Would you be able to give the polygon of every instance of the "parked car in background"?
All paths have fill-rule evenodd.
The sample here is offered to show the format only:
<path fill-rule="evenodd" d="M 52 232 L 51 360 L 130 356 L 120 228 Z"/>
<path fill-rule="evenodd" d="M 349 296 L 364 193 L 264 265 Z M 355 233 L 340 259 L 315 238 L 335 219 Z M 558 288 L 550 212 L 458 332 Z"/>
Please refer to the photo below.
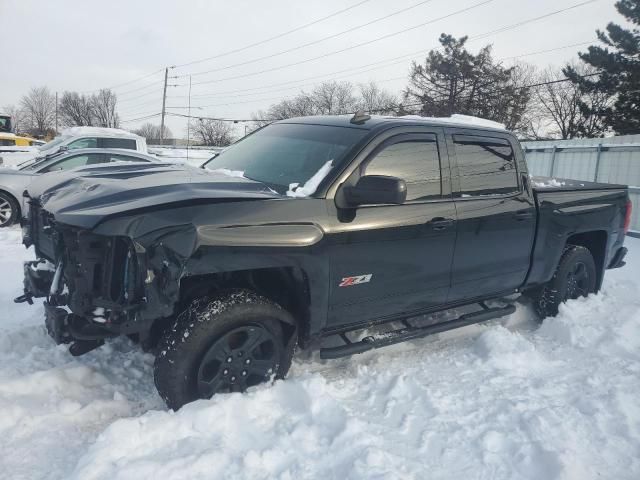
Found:
<path fill-rule="evenodd" d="M 61 151 L 89 148 L 111 148 L 132 150 L 147 154 L 147 148 L 145 138 L 124 130 L 110 128 L 92 127 L 72 127 L 65 130 L 56 138 L 34 150 L 16 151 L 14 157 L 9 151 L 3 154 L 3 165 L 14 166 L 26 161 L 36 162 L 46 157 Z"/>
<path fill-rule="evenodd" d="M 114 162 L 159 162 L 155 157 L 134 151 L 88 148 L 51 154 L 39 161 L 30 163 L 16 170 L 7 168 L 0 169 L 0 227 L 10 226 L 18 220 L 25 207 L 22 194 L 34 178 L 46 173 L 56 171 L 69 170 L 77 167 Z"/>

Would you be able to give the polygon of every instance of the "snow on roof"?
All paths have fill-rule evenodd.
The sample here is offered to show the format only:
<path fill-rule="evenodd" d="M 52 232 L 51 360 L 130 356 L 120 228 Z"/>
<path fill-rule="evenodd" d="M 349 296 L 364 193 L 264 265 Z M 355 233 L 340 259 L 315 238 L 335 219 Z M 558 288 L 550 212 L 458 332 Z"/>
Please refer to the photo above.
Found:
<path fill-rule="evenodd" d="M 85 136 L 85 135 L 126 137 L 131 138 L 142 138 L 135 134 L 121 129 L 98 127 L 78 126 L 80 127 L 71 127 L 62 131 L 61 135 L 72 136 Z"/>
<path fill-rule="evenodd" d="M 477 127 L 497 129 L 502 130 L 506 130 L 506 126 L 504 124 L 490 120 L 472 116 L 457 114 L 455 114 L 449 117 L 426 117 L 414 115 L 408 115 L 397 117 L 399 118 L 420 120 L 423 121 L 430 121 L 460 125 L 467 125 Z"/>

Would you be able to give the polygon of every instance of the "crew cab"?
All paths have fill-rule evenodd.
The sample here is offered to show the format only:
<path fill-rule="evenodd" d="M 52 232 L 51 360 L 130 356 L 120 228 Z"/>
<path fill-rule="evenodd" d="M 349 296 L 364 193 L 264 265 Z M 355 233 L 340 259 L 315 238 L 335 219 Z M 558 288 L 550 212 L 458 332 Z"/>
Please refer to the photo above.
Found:
<path fill-rule="evenodd" d="M 221 392 L 238 391 L 287 373 L 295 347 L 319 345 L 321 358 L 341 357 L 510 314 L 517 294 L 529 295 L 542 317 L 556 314 L 561 302 L 598 292 L 606 269 L 624 266 L 624 241 L 632 210 L 626 186 L 583 182 L 532 182 L 517 138 L 498 124 L 457 116 L 448 119 L 372 117 L 360 112 L 353 116 L 304 117 L 280 121 L 254 132 L 209 161 L 202 170 L 176 165 L 138 164 L 88 167 L 70 174 L 63 172 L 41 177 L 28 187 L 30 214 L 23 227 L 25 245 L 35 245 L 37 260 L 25 263 L 25 290 L 18 303 L 45 296 L 46 327 L 58 343 L 71 342 L 70 352 L 76 356 L 99 346 L 109 337 L 127 334 L 156 354 L 154 373 L 157 389 L 171 408 Z M 364 336 L 354 334 L 373 325 L 383 325 L 381 332 Z"/>

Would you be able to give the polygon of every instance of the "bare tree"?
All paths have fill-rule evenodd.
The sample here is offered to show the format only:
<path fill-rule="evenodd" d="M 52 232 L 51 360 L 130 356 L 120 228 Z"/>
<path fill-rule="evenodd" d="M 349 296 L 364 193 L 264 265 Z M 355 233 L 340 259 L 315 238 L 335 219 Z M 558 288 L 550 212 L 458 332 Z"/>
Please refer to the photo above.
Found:
<path fill-rule="evenodd" d="M 94 125 L 95 121 L 92 98 L 88 96 L 79 94 L 76 92 L 64 92 L 59 103 L 59 115 L 62 126 L 90 126 Z"/>
<path fill-rule="evenodd" d="M 29 93 L 22 97 L 20 104 L 21 109 L 24 115 L 24 120 L 25 130 L 34 135 L 43 136 L 52 131 L 55 125 L 55 108 L 56 110 L 55 96 L 51 93 L 47 87 L 35 87 L 30 89 Z"/>
<path fill-rule="evenodd" d="M 161 137 L 160 132 L 162 128 L 158 125 L 154 125 L 150 123 L 146 123 L 133 132 L 149 140 L 152 139 L 160 139 Z M 169 128 L 165 124 L 163 138 L 171 138 L 173 134 Z"/>
<path fill-rule="evenodd" d="M 24 120 L 24 113 L 22 109 L 18 106 L 14 105 L 7 105 L 1 109 L 11 117 L 11 119 L 13 132 L 17 134 L 24 133 L 26 132 L 25 128 L 26 128 Z"/>
<path fill-rule="evenodd" d="M 227 146 L 233 142 L 233 128 L 231 124 L 222 121 L 209 119 L 195 119 L 191 121 L 190 128 L 191 133 L 198 143 L 208 146 Z"/>
<path fill-rule="evenodd" d="M 578 137 L 588 137 L 601 136 L 606 128 L 601 115 L 589 113 L 603 111 L 612 103 L 612 97 L 605 93 L 597 91 L 585 92 L 579 84 L 563 81 L 566 77 L 562 71 L 550 67 L 543 72 L 539 80 L 542 85 L 536 89 L 535 93 L 538 104 L 537 108 L 539 115 L 546 123 L 547 135 L 567 139 Z M 583 77 L 596 73 L 595 69 L 580 63 L 575 63 L 570 66 L 577 74 Z"/>
<path fill-rule="evenodd" d="M 344 114 L 352 112 L 357 109 L 357 101 L 353 94 L 353 87 L 351 83 L 347 82 L 341 82 L 332 81 L 328 82 L 324 82 L 317 87 L 313 89 L 309 96 L 315 108 L 315 114 Z"/>
<path fill-rule="evenodd" d="M 357 102 L 358 103 L 358 107 L 369 113 L 381 114 L 386 115 L 395 113 L 397 111 L 399 102 L 395 96 L 379 87 L 375 82 L 370 82 L 367 84 L 360 84 L 359 89 L 360 97 Z"/>
<path fill-rule="evenodd" d="M 91 105 L 96 126 L 102 127 L 117 128 L 119 127 L 119 116 L 116 111 L 117 103 L 117 98 L 114 92 L 109 89 L 101 89 L 99 92 L 91 97 Z"/>

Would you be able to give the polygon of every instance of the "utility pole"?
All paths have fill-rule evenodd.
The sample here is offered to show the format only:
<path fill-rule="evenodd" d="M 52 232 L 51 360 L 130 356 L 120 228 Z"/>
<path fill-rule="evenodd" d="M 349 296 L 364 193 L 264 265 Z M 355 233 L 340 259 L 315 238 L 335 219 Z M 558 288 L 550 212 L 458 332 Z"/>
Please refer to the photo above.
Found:
<path fill-rule="evenodd" d="M 164 145 L 165 114 L 166 96 L 167 90 L 168 68 L 165 68 L 164 85 L 163 93 L 162 110 L 161 115 L 160 138 L 160 145 Z"/>
<path fill-rule="evenodd" d="M 191 98 L 192 78 L 190 74 L 189 79 L 189 84 L 188 103 L 188 107 L 187 130 L 187 164 L 189 160 L 190 135 L 190 131 L 191 113 Z"/>
<path fill-rule="evenodd" d="M 55 135 L 53 136 L 57 136 L 58 130 L 58 93 L 56 90 L 55 97 Z"/>

